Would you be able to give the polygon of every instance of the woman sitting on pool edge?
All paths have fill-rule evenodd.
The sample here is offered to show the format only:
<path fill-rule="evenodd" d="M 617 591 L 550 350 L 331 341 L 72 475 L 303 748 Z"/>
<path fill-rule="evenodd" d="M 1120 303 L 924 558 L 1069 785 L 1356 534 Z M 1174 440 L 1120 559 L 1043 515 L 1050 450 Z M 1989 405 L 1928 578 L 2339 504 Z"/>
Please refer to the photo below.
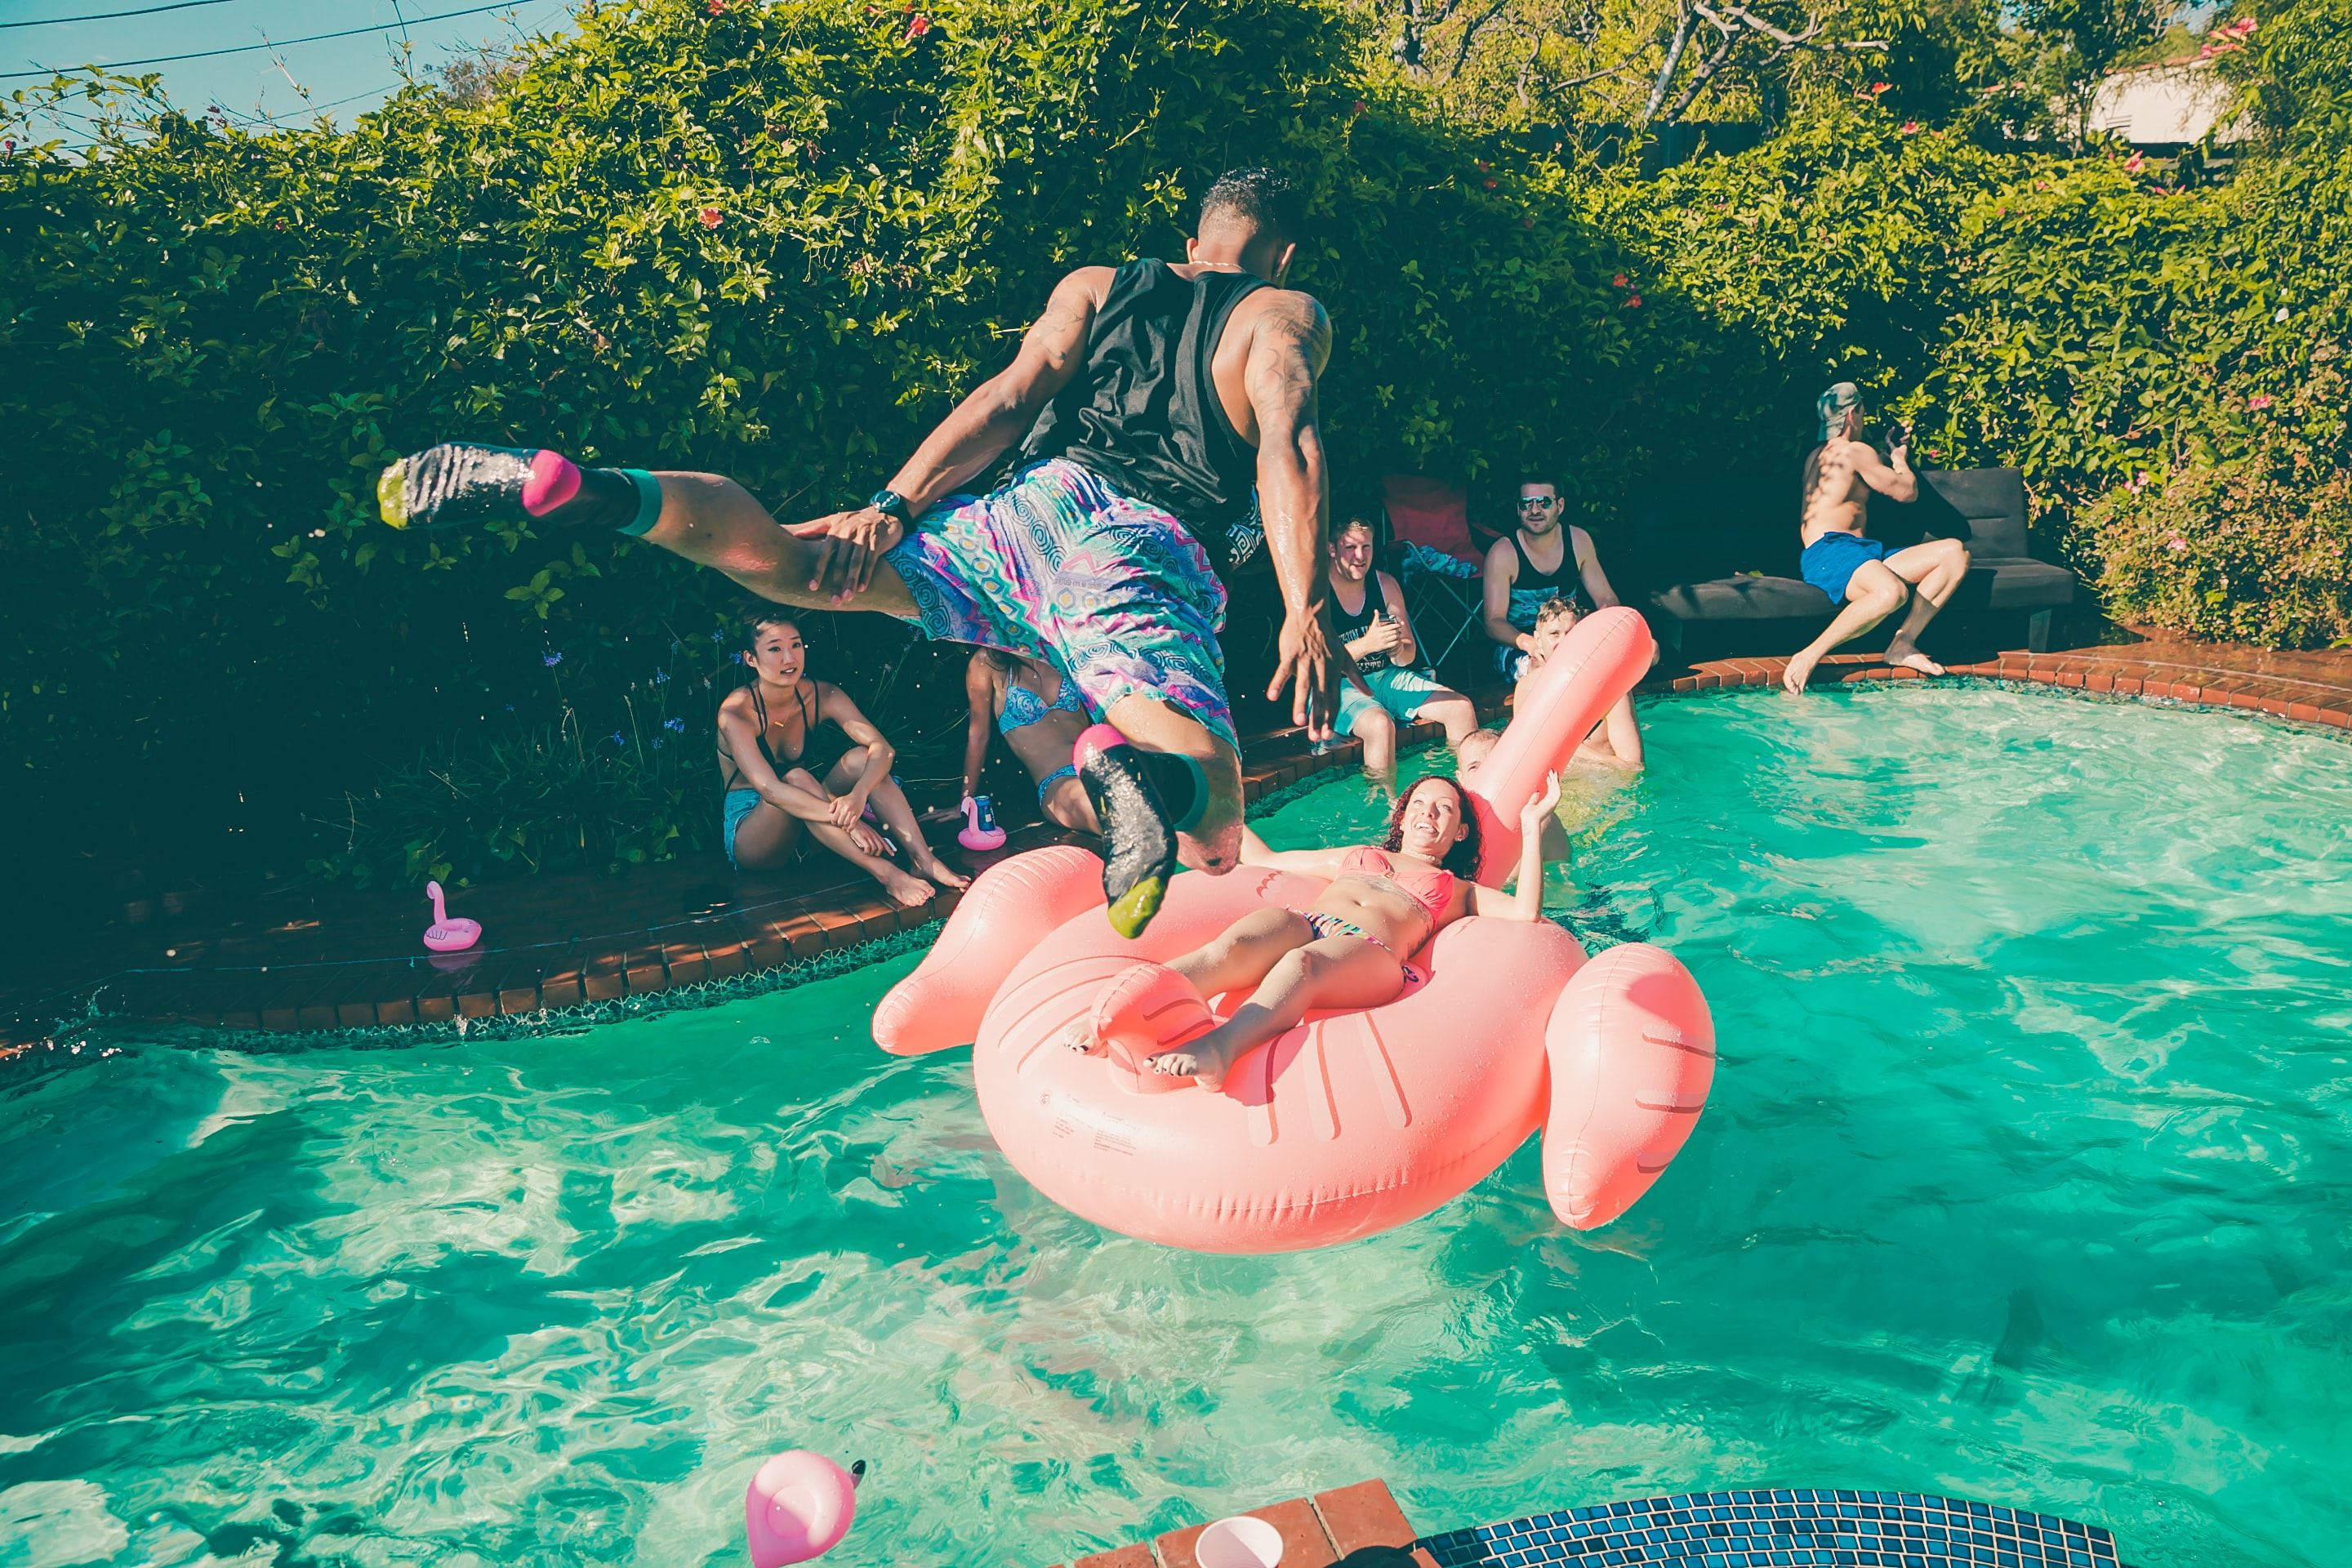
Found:
<path fill-rule="evenodd" d="M 1282 1036 L 1311 1009 L 1372 1008 L 1394 1000 L 1405 984 L 1404 961 L 1444 927 L 1469 914 L 1530 923 L 1540 919 L 1544 866 L 1541 827 L 1559 797 L 1557 774 L 1521 813 L 1522 848 L 1516 892 L 1507 894 L 1472 881 L 1480 854 L 1477 824 L 1462 784 L 1440 773 L 1422 778 L 1404 792 L 1391 812 L 1384 846 L 1276 852 L 1244 826 L 1241 863 L 1332 879 L 1308 909 L 1265 908 L 1243 917 L 1209 945 L 1163 963 L 1139 963 L 1110 980 L 1073 1045 L 1107 1053 L 1145 1079 L 1191 1077 L 1206 1089 L 1221 1089 L 1227 1072 L 1247 1051 Z M 1204 998 L 1253 986 L 1255 993 L 1224 1024 L 1217 1024 Z"/>
<path fill-rule="evenodd" d="M 967 662 L 966 685 L 969 711 L 963 787 L 966 797 L 980 798 L 992 724 L 1001 730 L 1008 745 L 1036 783 L 1038 805 L 1047 819 L 1063 827 L 1098 836 L 1101 828 L 1071 761 L 1076 739 L 1094 721 L 1076 684 L 1050 664 L 991 648 L 977 649 Z"/>
<path fill-rule="evenodd" d="M 743 870 L 775 868 L 792 863 L 801 849 L 803 832 L 879 882 L 898 904 L 919 908 L 933 897 L 931 883 L 961 889 L 968 882 L 940 863 L 925 840 L 907 800 L 890 773 L 896 751 L 838 687 L 804 678 L 806 649 L 796 622 L 788 616 L 763 608 L 747 617 L 744 656 L 755 679 L 728 695 L 718 710 L 718 757 L 722 774 L 724 845 L 730 863 Z M 869 805 L 882 825 L 906 847 L 918 876 L 909 875 L 891 860 L 891 846 L 866 816 Z M 828 721 L 851 742 L 845 750 L 821 749 L 814 731 Z"/>

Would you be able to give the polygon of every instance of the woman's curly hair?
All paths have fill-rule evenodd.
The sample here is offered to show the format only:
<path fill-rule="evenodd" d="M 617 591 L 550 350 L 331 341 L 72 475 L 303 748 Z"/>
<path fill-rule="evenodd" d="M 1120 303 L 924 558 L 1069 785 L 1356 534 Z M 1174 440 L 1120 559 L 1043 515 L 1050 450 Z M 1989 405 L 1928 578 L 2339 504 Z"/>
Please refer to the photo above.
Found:
<path fill-rule="evenodd" d="M 1465 788 L 1452 774 L 1428 774 L 1400 794 L 1390 814 L 1383 847 L 1391 854 L 1402 850 L 1403 816 L 1415 790 L 1433 783 L 1447 784 L 1455 793 L 1463 819 L 1468 827 L 1467 835 L 1449 849 L 1440 862 L 1444 868 L 1465 879 L 1475 879 L 1480 858 L 1481 829 L 1475 808 Z"/>

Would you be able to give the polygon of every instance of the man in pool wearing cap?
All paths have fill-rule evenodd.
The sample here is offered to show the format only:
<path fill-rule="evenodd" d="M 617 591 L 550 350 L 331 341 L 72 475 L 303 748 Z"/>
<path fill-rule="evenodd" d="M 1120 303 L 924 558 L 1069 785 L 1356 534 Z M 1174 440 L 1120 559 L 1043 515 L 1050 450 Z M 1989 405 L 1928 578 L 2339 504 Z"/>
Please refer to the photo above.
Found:
<path fill-rule="evenodd" d="M 1801 575 L 1841 606 L 1827 630 L 1788 661 L 1782 684 L 1791 693 L 1801 693 L 1817 664 L 1830 650 L 1875 626 L 1910 600 L 1911 609 L 1886 648 L 1886 662 L 1938 676 L 1945 668 L 1918 651 L 1916 639 L 1966 577 L 1970 558 L 1964 544 L 1952 539 L 1930 540 L 1887 555 L 1884 544 L 1865 537 L 1868 498 L 1873 490 L 1905 503 L 1918 496 L 1918 480 L 1907 462 L 1907 435 L 1899 425 L 1890 428 L 1888 462 L 1859 437 L 1862 423 L 1861 396 L 1855 384 L 1841 381 L 1818 398 L 1822 444 L 1806 459 L 1803 490 Z"/>
<path fill-rule="evenodd" d="M 1318 378 L 1330 353 L 1330 325 L 1314 298 L 1282 287 L 1303 227 L 1300 203 L 1287 181 L 1259 168 L 1227 173 L 1205 193 L 1186 262 L 1082 267 L 1061 279 L 1010 366 L 966 396 L 864 508 L 782 528 L 742 486 L 717 475 L 583 468 L 557 451 L 449 444 L 401 459 L 378 482 L 384 520 L 397 528 L 530 524 L 614 529 L 720 571 L 761 596 L 792 605 L 874 611 L 915 623 L 928 637 L 988 647 L 1054 665 L 1107 721 L 1080 735 L 1075 763 L 1106 834 L 1105 889 L 1112 926 L 1131 938 L 1153 918 L 1179 861 L 1221 875 L 1240 864 L 1243 790 L 1220 646 L 1228 574 L 1265 546 L 1286 602 L 1271 696 L 1295 682 L 1294 717 L 1318 741 L 1331 736 L 1342 676 L 1361 679 L 1331 635 L 1325 570 L 1327 479 L 1318 422 Z M 1021 442 L 1013 472 L 986 496 L 958 493 Z"/>

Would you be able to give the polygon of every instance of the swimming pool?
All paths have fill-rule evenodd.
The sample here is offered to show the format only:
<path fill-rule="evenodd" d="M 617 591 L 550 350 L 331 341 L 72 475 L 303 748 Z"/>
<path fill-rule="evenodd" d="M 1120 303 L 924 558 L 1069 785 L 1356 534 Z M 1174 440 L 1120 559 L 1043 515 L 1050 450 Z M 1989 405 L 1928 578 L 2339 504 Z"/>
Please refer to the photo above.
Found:
<path fill-rule="evenodd" d="M 1096 1231 L 1027 1190 L 986 1140 L 961 1058 L 885 1058 L 864 1037 L 871 1005 L 912 960 L 740 1004 L 535 1040 L 259 1057 L 155 1043 L 0 1090 L 0 1565 L 277 1561 L 660 1564 L 739 1562 L 740 1485 L 759 1455 L 801 1445 L 873 1464 L 843 1564 L 1047 1563 L 1225 1510 L 1383 1475 L 1424 1530 L 1654 1491 L 1768 1483 L 1915 1489 L 2027 1504 L 2111 1527 L 2141 1568 L 2336 1563 L 2352 1544 L 2351 1369 L 2352 745 L 2267 722 L 1969 685 L 1680 698 L 1644 708 L 1654 773 L 1630 793 L 1580 784 L 1578 858 L 1550 903 L 1595 944 L 1638 936 L 1670 945 L 1708 988 L 1723 1052 L 1711 1107 L 1677 1163 L 1623 1223 L 1574 1237 L 1549 1217 L 1533 1143 L 1467 1197 L 1389 1236 L 1322 1253 L 1255 1259 L 1181 1255 Z M 1381 813 L 1358 784 L 1337 784 L 1263 825 L 1278 845 L 1361 828 Z"/>

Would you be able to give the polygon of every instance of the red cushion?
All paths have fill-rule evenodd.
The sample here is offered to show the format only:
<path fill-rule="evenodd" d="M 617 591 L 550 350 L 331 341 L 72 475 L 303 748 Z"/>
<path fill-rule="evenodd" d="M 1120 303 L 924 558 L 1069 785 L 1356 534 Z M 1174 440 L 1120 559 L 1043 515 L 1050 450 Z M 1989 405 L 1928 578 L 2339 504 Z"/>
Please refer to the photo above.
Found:
<path fill-rule="evenodd" d="M 1424 476 L 1399 474 L 1383 478 L 1384 498 L 1393 532 L 1398 539 L 1418 543 L 1475 565 L 1483 563 L 1484 554 L 1472 539 L 1467 521 L 1467 499 L 1465 490 Z"/>

